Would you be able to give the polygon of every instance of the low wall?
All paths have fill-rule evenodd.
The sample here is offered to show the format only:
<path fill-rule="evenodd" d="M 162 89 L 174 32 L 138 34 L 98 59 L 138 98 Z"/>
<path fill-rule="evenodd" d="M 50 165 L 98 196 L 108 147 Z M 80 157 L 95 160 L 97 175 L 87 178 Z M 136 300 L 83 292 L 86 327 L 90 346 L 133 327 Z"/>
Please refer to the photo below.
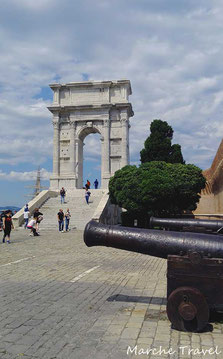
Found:
<path fill-rule="evenodd" d="M 112 225 L 121 223 L 121 213 L 122 209 L 116 205 L 111 204 L 108 193 L 105 193 L 102 198 L 92 218 L 92 220 L 93 220 L 106 224 L 112 224 Z"/>
<path fill-rule="evenodd" d="M 197 216 L 207 214 L 213 214 L 219 215 L 223 214 L 223 190 L 221 189 L 222 190 L 217 193 L 206 194 L 202 194 L 196 210 L 193 212 L 195 216 Z"/>
<path fill-rule="evenodd" d="M 193 211 L 194 215 L 203 214 L 212 213 L 216 213 L 216 208 L 215 199 L 213 194 L 208 194 L 210 195 L 202 195 L 199 202 L 197 206 L 197 208 L 194 212 Z"/>
<path fill-rule="evenodd" d="M 30 215 L 31 214 L 33 213 L 35 208 L 38 208 L 42 206 L 45 201 L 52 197 L 57 197 L 59 193 L 60 192 L 49 190 L 43 190 L 33 199 L 28 203 Z M 24 206 L 21 210 L 16 213 L 13 217 L 13 223 L 15 228 L 18 228 L 24 221 L 24 215 L 23 217 L 24 211 Z"/>

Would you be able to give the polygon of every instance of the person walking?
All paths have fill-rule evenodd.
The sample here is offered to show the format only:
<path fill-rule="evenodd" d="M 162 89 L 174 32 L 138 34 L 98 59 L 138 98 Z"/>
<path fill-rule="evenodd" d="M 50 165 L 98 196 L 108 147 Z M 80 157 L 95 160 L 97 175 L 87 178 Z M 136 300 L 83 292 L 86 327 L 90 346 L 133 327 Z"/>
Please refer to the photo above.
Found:
<path fill-rule="evenodd" d="M 59 229 L 60 232 L 64 232 L 64 213 L 62 209 L 60 209 L 57 215 L 58 219 Z"/>
<path fill-rule="evenodd" d="M 5 238 L 8 237 L 7 242 L 9 245 L 10 241 L 10 237 L 11 229 L 14 228 L 12 220 L 12 213 L 9 209 L 8 211 L 6 211 L 4 216 L 3 219 L 3 226 L 4 234 L 2 242 L 5 243 Z"/>
<path fill-rule="evenodd" d="M 65 198 L 66 192 L 63 186 L 60 191 L 61 200 L 61 204 L 64 203 L 65 203 Z"/>
<path fill-rule="evenodd" d="M 99 188 L 98 187 L 98 182 L 97 178 L 94 182 L 95 189 Z"/>
<path fill-rule="evenodd" d="M 28 204 L 26 204 L 26 207 L 25 205 L 23 216 L 24 214 L 24 227 L 26 230 L 27 226 L 29 220 L 29 216 L 30 212 L 29 211 Z"/>
<path fill-rule="evenodd" d="M 69 231 L 69 224 L 71 216 L 69 209 L 70 208 L 68 208 L 65 214 L 65 230 L 68 231 Z"/>
<path fill-rule="evenodd" d="M 91 194 L 89 190 L 87 188 L 85 191 L 85 195 L 86 203 L 89 204 L 89 198 Z"/>

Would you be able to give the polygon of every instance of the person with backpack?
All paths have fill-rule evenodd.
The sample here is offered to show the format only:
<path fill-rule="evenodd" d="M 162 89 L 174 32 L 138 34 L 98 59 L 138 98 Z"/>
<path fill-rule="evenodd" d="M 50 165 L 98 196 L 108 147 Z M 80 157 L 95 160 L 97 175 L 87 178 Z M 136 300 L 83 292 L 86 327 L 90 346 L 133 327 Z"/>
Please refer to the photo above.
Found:
<path fill-rule="evenodd" d="M 64 203 L 65 203 L 65 198 L 66 192 L 63 186 L 60 191 L 61 200 L 61 204 Z"/>

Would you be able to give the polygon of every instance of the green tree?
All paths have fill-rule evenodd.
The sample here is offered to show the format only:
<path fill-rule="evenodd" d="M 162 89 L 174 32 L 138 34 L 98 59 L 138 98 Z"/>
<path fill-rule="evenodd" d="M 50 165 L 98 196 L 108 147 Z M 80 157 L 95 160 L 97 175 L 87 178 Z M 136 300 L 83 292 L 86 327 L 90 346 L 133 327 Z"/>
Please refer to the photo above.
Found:
<path fill-rule="evenodd" d="M 184 164 L 184 160 L 181 151 L 181 146 L 177 144 L 172 145 L 171 143 L 173 135 L 173 131 L 172 127 L 168 125 L 169 124 L 165 121 L 155 119 L 150 126 L 150 136 L 145 140 L 144 147 L 140 153 L 141 159 L 141 163 L 144 163 L 152 161 L 164 161 L 170 163 L 180 163 Z"/>
<path fill-rule="evenodd" d="M 109 186 L 109 191 L 111 202 L 127 210 L 127 217 L 134 219 L 138 219 L 141 227 L 147 227 L 147 221 L 150 215 L 161 216 L 166 216 L 179 214 L 186 210 L 195 210 L 200 198 L 201 189 L 205 187 L 205 179 L 200 168 L 190 164 L 186 165 L 180 164 L 173 164 L 162 161 L 153 161 L 141 165 L 138 167 L 129 165 L 115 172 L 115 175 L 110 179 Z"/>

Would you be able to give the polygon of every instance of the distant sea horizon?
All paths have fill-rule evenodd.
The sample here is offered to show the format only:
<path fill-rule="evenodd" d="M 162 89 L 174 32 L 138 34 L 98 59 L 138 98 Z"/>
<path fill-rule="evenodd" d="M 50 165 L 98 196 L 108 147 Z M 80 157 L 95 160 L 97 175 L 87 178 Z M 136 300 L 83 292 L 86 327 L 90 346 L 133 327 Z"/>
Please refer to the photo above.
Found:
<path fill-rule="evenodd" d="M 7 209 L 14 211 L 18 211 L 22 208 L 15 206 L 8 205 L 10 206 L 0 206 L 0 211 L 9 210 Z"/>

